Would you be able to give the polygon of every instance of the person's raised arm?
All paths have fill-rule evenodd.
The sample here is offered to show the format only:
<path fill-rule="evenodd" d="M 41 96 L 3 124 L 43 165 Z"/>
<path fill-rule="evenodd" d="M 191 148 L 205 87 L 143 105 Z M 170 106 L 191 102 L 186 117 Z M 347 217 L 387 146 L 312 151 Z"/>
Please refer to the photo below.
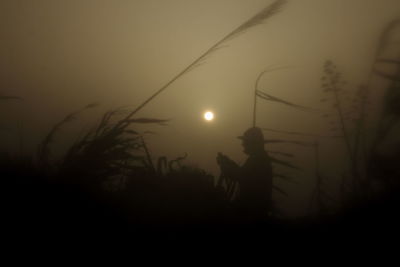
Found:
<path fill-rule="evenodd" d="M 221 170 L 221 174 L 222 174 L 228 178 L 233 180 L 236 181 L 240 179 L 240 166 L 235 162 L 225 155 L 219 152 L 218 153 L 217 158 L 217 162 L 219 165 Z"/>

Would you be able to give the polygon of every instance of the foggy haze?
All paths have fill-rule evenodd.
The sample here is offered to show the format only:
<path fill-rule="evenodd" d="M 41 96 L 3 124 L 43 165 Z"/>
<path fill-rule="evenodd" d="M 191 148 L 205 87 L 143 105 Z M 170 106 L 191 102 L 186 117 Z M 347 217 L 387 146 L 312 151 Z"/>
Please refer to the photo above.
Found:
<path fill-rule="evenodd" d="M 1 110 L 2 142 L 1 148 L 15 153 L 32 154 L 39 143 L 53 126 L 69 113 L 94 102 L 101 104 L 98 108 L 87 111 L 57 134 L 55 144 L 65 148 L 79 134 L 93 125 L 105 111 L 118 107 L 135 108 L 215 43 L 272 1 L 258 0 L 202 0 L 139 0 L 135 1 L 79 0 L 1 0 L 0 8 L 0 94 L 23 97 L 23 101 L 2 103 Z M 321 81 L 325 60 L 331 60 L 337 66 L 347 84 L 346 89 L 353 92 L 368 79 L 381 32 L 390 21 L 400 17 L 400 2 L 396 0 L 302 0 L 288 2 L 278 14 L 228 42 L 229 46 L 219 50 L 206 59 L 206 63 L 184 75 L 140 111 L 135 117 L 169 119 L 168 126 L 146 124 L 137 126 L 140 131 L 151 131 L 156 133 L 144 135 L 154 160 L 161 156 L 173 159 L 188 154 L 185 163 L 196 165 L 218 177 L 219 169 L 215 159 L 218 152 L 223 152 L 239 163 L 245 160 L 240 140 L 236 138 L 252 125 L 254 85 L 259 74 L 268 68 L 286 67 L 265 75 L 260 79 L 259 90 L 300 105 L 321 110 L 330 109 L 319 101 L 322 96 Z M 288 145 L 266 145 L 266 150 L 280 150 L 296 155 L 290 162 L 302 167 L 302 171 L 281 171 L 294 177 L 295 184 L 278 181 L 279 185 L 287 190 L 289 197 L 276 196 L 289 214 L 296 215 L 305 213 L 315 183 L 314 170 L 314 150 Z M 333 135 L 320 113 L 304 112 L 276 103 L 257 100 L 257 127 L 327 135 Z M 321 139 L 321 171 L 334 188 L 347 160 L 343 154 L 345 148 L 341 140 Z M 211 109 L 215 114 L 215 120 L 208 122 L 203 120 L 203 113 Z M 382 93 L 375 92 L 373 107 L 378 112 Z M 385 81 L 377 79 L 373 83 L 378 87 L 385 88 Z M 279 135 L 266 131 L 265 138 L 276 139 Z M 314 143 L 314 138 L 291 138 Z"/>

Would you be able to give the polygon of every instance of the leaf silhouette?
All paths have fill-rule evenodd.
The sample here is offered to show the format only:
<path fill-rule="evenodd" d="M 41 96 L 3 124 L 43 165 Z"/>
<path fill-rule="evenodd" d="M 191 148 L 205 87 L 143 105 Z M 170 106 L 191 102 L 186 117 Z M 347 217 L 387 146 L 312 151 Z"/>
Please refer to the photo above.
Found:
<path fill-rule="evenodd" d="M 126 122 L 131 123 L 152 123 L 165 124 L 168 120 L 159 119 L 147 118 L 139 118 L 137 119 L 130 119 Z"/>
<path fill-rule="evenodd" d="M 378 70 L 375 70 L 376 73 L 381 76 L 387 79 L 394 81 L 400 81 L 400 76 L 398 75 L 388 74 Z"/>
<path fill-rule="evenodd" d="M 277 130 L 269 128 L 262 128 L 262 130 L 267 131 L 279 133 L 291 135 L 305 136 L 316 137 L 332 137 L 330 136 L 326 136 L 315 134 L 309 133 L 297 132 L 289 131 Z M 279 141 L 283 141 L 285 140 L 281 140 Z"/>
<path fill-rule="evenodd" d="M 288 182 L 295 183 L 297 183 L 293 181 L 294 178 L 293 177 L 289 177 L 289 176 L 277 173 L 274 173 L 273 176 L 274 177 L 282 179 Z"/>
<path fill-rule="evenodd" d="M 273 185 L 273 189 L 282 194 L 288 197 L 288 195 L 284 190 L 277 186 Z"/>
<path fill-rule="evenodd" d="M 268 156 L 272 163 L 274 163 L 288 167 L 293 169 L 300 170 L 302 169 L 294 165 L 289 162 L 277 159 L 273 157 L 269 156 Z"/>
<path fill-rule="evenodd" d="M 379 62 L 388 63 L 395 64 L 400 64 L 400 60 L 398 59 L 380 59 L 376 61 Z"/>
<path fill-rule="evenodd" d="M 313 143 L 298 141 L 289 140 L 275 139 L 268 139 L 263 142 L 268 143 L 287 143 L 299 145 L 309 147 L 314 147 L 315 144 Z"/>
<path fill-rule="evenodd" d="M 287 157 L 289 157 L 293 158 L 294 156 L 293 154 L 281 152 L 279 151 L 272 151 L 268 150 L 267 152 L 273 154 L 279 155 Z"/>
<path fill-rule="evenodd" d="M 317 111 L 317 110 L 303 106 L 292 103 L 279 98 L 273 96 L 259 90 L 256 90 L 256 96 L 257 96 L 265 100 L 270 101 L 276 102 L 290 106 L 304 111 Z"/>
<path fill-rule="evenodd" d="M 0 100 L 22 100 L 22 98 L 17 96 L 10 96 L 0 95 Z"/>

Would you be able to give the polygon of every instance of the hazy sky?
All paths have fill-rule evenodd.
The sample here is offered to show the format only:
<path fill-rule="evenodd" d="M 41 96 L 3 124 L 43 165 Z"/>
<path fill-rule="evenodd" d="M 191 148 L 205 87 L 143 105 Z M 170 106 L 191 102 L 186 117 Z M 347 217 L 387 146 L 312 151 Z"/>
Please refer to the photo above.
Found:
<path fill-rule="evenodd" d="M 90 111 L 59 136 L 60 140 L 81 131 L 83 126 L 88 125 L 103 112 L 113 107 L 138 105 L 217 41 L 272 1 L 260 0 L 40 0 L 0 0 L 0 93 L 24 97 L 23 102 L 2 104 L 1 124 L 15 132 L 22 128 L 25 150 L 30 152 L 52 125 L 68 113 L 94 101 L 102 105 L 96 110 Z M 150 149 L 155 157 L 165 155 L 172 158 L 188 153 L 188 161 L 218 175 L 215 157 L 218 151 L 224 152 L 241 163 L 245 160 L 239 141 L 235 138 L 251 125 L 254 82 L 260 72 L 273 65 L 286 66 L 291 68 L 266 75 L 261 81 L 259 88 L 273 95 L 299 104 L 321 108 L 318 100 L 321 96 L 320 80 L 324 60 L 331 59 L 336 63 L 348 82 L 348 89 L 353 90 L 367 78 L 380 32 L 389 21 L 400 16 L 400 0 L 292 0 L 287 3 L 282 12 L 230 42 L 228 47 L 211 56 L 206 64 L 184 76 L 143 109 L 137 116 L 171 119 L 169 126 L 146 126 L 139 129 L 156 131 L 157 135 L 147 137 Z M 258 126 L 287 130 L 330 133 L 324 130 L 324 123 L 319 116 L 260 101 L 258 113 Z M 18 147 L 19 141 L 15 134 L 3 132 L 6 147 Z M 299 165 L 312 166 L 307 159 L 314 155 L 310 152 L 297 150 Z M 216 119 L 210 124 L 202 120 L 202 113 L 208 109 L 215 111 Z M 307 190 L 286 201 L 306 203 Z M 312 178 L 296 185 L 311 190 Z"/>

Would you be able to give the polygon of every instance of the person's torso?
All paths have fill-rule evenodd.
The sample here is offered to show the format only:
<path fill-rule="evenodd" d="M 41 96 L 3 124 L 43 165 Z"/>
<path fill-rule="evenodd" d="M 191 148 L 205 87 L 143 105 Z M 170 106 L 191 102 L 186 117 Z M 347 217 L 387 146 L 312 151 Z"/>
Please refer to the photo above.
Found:
<path fill-rule="evenodd" d="M 255 200 L 269 200 L 271 196 L 272 190 L 272 180 L 273 176 L 272 167 L 269 159 L 267 153 L 263 153 L 256 156 L 250 156 L 242 167 L 241 170 L 241 178 L 239 182 L 240 188 L 240 196 L 242 199 Z"/>

